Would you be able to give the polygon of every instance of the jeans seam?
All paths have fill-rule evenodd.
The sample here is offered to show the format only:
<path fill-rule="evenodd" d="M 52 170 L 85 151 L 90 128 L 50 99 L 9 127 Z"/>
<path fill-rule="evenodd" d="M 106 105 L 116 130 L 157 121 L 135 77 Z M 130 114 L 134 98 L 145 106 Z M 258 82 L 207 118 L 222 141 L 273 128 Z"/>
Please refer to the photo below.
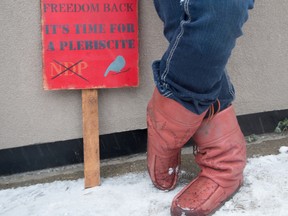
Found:
<path fill-rule="evenodd" d="M 232 86 L 230 79 L 228 75 L 227 69 L 225 67 L 224 71 L 225 69 L 224 73 L 228 83 L 228 87 L 230 95 L 234 98 L 235 96 L 235 92 L 233 88 L 233 84 Z"/>
<path fill-rule="evenodd" d="M 189 23 L 191 20 L 191 18 L 188 6 L 190 0 L 185 0 L 184 3 L 184 10 L 188 16 L 189 17 L 188 20 L 182 20 L 180 23 L 181 30 L 179 34 L 177 35 L 175 43 L 174 43 L 172 48 L 167 59 L 166 66 L 164 72 L 161 77 L 165 84 L 166 81 L 166 78 L 169 71 L 171 61 L 175 51 L 178 46 L 179 43 L 184 33 L 184 29 L 183 27 L 185 23 Z"/>

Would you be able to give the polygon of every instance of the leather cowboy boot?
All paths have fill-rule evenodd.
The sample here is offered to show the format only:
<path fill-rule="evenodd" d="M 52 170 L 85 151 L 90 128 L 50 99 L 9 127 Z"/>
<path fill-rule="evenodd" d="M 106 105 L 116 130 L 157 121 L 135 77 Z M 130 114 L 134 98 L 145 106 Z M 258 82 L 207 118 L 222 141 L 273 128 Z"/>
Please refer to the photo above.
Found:
<path fill-rule="evenodd" d="M 147 164 L 150 177 L 154 185 L 161 190 L 170 190 L 174 188 L 177 182 L 180 163 L 181 149 L 186 142 L 190 139 L 200 125 L 204 117 L 206 112 L 200 115 L 195 114 L 185 108 L 177 102 L 171 99 L 165 97 L 160 94 L 156 88 L 149 103 L 147 109 L 148 144 L 147 145 Z"/>
<path fill-rule="evenodd" d="M 197 178 L 184 188 L 174 199 L 172 203 L 171 210 L 172 216 L 178 216 L 182 215 L 191 216 L 204 216 L 212 214 L 239 189 L 243 182 L 243 171 L 246 164 L 246 143 L 237 121 L 234 109 L 230 106 L 216 115 L 211 119 L 205 119 L 193 137 L 197 146 L 197 153 L 195 157 L 197 163 L 200 167 L 201 171 Z"/>

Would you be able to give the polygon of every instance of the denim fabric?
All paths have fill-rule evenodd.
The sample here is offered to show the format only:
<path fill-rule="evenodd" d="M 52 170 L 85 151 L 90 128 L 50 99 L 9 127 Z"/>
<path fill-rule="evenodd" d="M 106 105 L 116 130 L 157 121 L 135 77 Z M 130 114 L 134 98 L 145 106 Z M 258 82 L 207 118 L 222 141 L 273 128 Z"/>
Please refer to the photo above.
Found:
<path fill-rule="evenodd" d="M 226 71 L 225 67 L 233 49 L 235 47 L 236 39 L 242 35 L 242 27 L 248 18 L 248 10 L 253 8 L 254 0 L 154 0 L 155 7 L 158 14 L 164 25 L 164 34 L 169 43 L 168 48 L 160 60 L 153 62 L 153 71 L 155 83 L 159 91 L 164 96 L 176 100 L 189 110 L 195 113 L 200 114 L 206 110 L 218 99 L 221 104 L 221 109 L 225 108 L 233 101 L 235 94 L 233 86 Z"/>

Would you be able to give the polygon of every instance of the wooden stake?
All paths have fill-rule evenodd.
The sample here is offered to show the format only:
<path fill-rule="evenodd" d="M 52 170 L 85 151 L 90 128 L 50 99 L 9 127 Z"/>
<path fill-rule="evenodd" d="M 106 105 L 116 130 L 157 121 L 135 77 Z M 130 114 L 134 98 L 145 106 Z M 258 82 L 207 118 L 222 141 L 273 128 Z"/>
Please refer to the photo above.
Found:
<path fill-rule="evenodd" d="M 82 91 L 82 105 L 83 127 L 83 132 L 84 154 L 84 168 L 85 188 L 89 188 L 94 187 L 100 185 L 100 162 L 99 139 L 99 134 L 98 111 L 98 94 L 97 89 L 86 89 Z"/>

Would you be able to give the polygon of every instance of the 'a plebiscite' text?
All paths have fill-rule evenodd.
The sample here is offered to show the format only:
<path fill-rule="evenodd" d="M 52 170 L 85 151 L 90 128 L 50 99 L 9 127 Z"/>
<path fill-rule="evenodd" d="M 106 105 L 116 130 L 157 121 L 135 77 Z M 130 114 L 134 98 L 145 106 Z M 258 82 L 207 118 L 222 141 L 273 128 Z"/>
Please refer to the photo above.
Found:
<path fill-rule="evenodd" d="M 58 49 L 61 51 L 70 50 L 70 51 L 89 50 L 95 50 L 112 49 L 110 50 L 117 49 L 134 49 L 135 47 L 135 40 L 131 39 L 126 39 L 128 40 L 81 40 L 71 41 L 60 41 L 58 45 L 58 42 L 56 47 L 55 48 L 55 43 L 51 42 L 48 43 L 48 51 L 54 51 Z"/>

